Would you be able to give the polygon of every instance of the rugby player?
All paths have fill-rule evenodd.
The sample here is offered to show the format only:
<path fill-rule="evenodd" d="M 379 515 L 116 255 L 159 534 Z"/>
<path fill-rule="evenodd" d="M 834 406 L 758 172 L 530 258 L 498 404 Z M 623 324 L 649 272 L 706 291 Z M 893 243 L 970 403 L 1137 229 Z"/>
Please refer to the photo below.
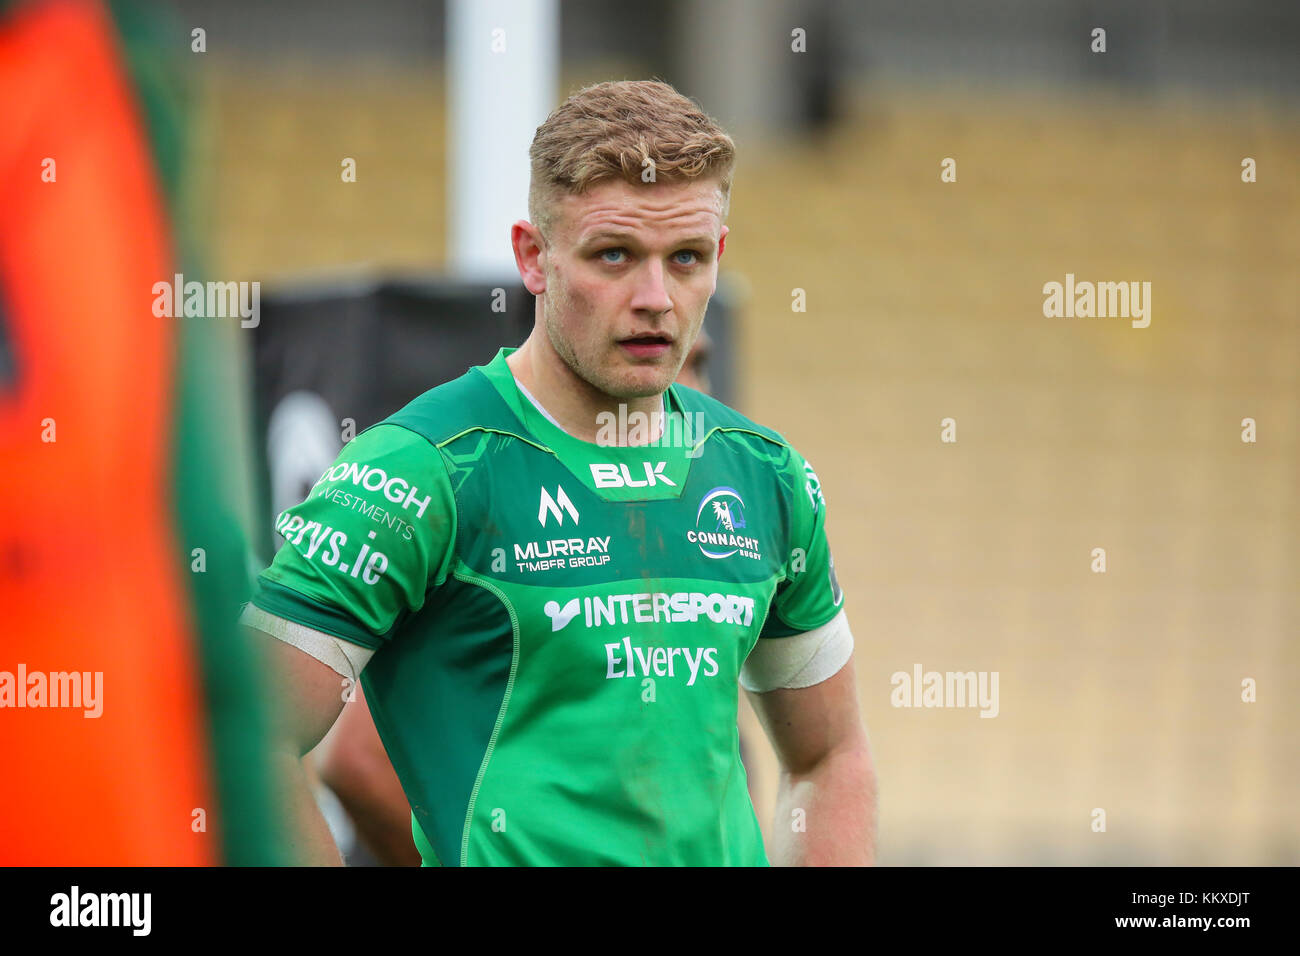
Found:
<path fill-rule="evenodd" d="M 328 732 L 358 677 L 412 812 L 412 835 L 426 865 L 701 865 L 874 863 L 875 775 L 853 680 L 852 640 L 826 537 L 826 504 L 815 471 L 782 436 L 674 380 L 700 329 L 724 248 L 735 145 L 713 120 L 665 83 L 603 83 L 575 93 L 540 126 L 532 143 L 529 215 L 510 234 L 521 278 L 536 298 L 535 328 L 524 344 L 423 395 L 351 441 L 301 504 L 282 513 L 275 526 L 287 542 L 263 575 L 242 620 L 266 635 L 288 711 L 283 761 L 301 823 L 301 854 L 307 862 L 341 862 L 298 761 Z M 738 683 L 747 690 L 782 765 L 772 846 L 764 847 L 737 748 Z M 610 422 L 630 423 L 610 441 Z"/>
<path fill-rule="evenodd" d="M 423 862 L 412 841 L 410 807 L 376 729 L 361 686 L 356 685 L 339 718 L 311 756 L 320 780 L 334 793 L 354 827 L 352 850 L 358 858 L 389 866 L 418 866 Z M 708 363 L 713 343 L 703 326 L 677 375 L 676 382 L 709 393 Z M 748 768 L 748 744 L 743 724 L 739 742 L 743 764 Z M 751 799 L 755 795 L 753 775 L 749 779 Z"/>

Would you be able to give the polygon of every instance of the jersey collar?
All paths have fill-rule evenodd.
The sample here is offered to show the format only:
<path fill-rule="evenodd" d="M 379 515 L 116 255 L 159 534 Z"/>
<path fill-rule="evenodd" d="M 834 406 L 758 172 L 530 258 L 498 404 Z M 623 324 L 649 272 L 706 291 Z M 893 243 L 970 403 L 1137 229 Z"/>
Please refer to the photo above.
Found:
<path fill-rule="evenodd" d="M 623 501 L 676 498 L 680 493 L 690 469 L 693 444 L 703 437 L 688 428 L 690 417 L 686 416 L 675 388 L 670 386 L 665 395 L 668 424 L 663 437 L 658 444 L 634 446 L 606 445 L 584 441 L 569 434 L 542 415 L 538 408 L 521 393 L 505 359 L 518 349 L 503 347 L 489 364 L 477 367 L 488 379 L 522 424 L 526 433 L 546 447 L 589 489 L 606 500 Z M 618 422 L 612 415 L 608 425 L 611 441 L 617 433 Z"/>

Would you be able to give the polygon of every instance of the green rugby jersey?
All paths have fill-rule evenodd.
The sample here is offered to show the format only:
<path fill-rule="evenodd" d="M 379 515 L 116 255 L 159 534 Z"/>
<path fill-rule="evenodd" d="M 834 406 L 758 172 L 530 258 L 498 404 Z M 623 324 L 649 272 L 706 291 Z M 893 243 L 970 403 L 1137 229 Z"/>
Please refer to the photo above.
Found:
<path fill-rule="evenodd" d="M 277 530 L 287 542 L 258 582 L 253 604 L 274 614 L 376 650 L 361 678 L 376 725 L 411 805 L 415 840 L 427 865 L 767 865 L 740 758 L 737 714 L 740 667 L 758 640 L 787 637 L 829 623 L 843 605 L 824 530 L 825 505 L 816 474 L 782 437 L 699 392 L 675 384 L 665 397 L 670 427 L 662 444 L 617 446 L 583 442 L 564 432 L 520 394 L 502 349 L 493 361 L 424 394 L 350 442 L 302 503 L 278 516 Z"/>

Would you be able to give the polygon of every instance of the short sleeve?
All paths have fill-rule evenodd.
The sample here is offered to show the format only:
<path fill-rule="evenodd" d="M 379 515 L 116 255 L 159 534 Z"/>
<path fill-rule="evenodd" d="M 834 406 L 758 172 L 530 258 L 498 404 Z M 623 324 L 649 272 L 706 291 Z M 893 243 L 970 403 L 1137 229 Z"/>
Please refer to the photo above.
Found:
<path fill-rule="evenodd" d="M 787 557 L 786 580 L 778 587 L 760 638 L 786 637 L 821 627 L 834 618 L 842 608 L 844 597 L 837 580 L 825 528 L 826 506 L 819 479 L 813 469 L 796 450 L 791 448 L 790 475 L 795 487 L 791 510 L 790 547 Z"/>
<path fill-rule="evenodd" d="M 381 424 L 364 431 L 344 447 L 335 463 L 323 474 L 302 503 L 279 514 L 275 531 L 285 540 L 271 565 L 259 575 L 251 603 L 270 613 L 370 648 L 379 648 L 406 617 L 422 608 L 427 592 L 444 581 L 451 566 L 456 529 L 455 501 L 440 451 L 422 436 L 399 425 Z"/>

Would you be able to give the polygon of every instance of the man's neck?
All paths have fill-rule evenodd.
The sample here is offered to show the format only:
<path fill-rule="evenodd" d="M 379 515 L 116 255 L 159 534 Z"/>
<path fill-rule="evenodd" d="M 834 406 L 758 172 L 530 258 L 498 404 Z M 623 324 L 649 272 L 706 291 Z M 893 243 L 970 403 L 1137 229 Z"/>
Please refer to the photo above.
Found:
<path fill-rule="evenodd" d="M 601 413 L 608 413 L 623 421 L 634 412 L 643 412 L 652 424 L 649 441 L 657 440 L 662 433 L 666 402 L 663 394 L 620 400 L 599 392 L 588 383 L 580 379 L 556 356 L 553 364 L 534 354 L 531 339 L 505 359 L 516 382 L 542 414 L 567 433 L 583 441 L 597 443 L 601 427 Z M 619 414 L 619 405 L 625 406 L 624 415 Z"/>

